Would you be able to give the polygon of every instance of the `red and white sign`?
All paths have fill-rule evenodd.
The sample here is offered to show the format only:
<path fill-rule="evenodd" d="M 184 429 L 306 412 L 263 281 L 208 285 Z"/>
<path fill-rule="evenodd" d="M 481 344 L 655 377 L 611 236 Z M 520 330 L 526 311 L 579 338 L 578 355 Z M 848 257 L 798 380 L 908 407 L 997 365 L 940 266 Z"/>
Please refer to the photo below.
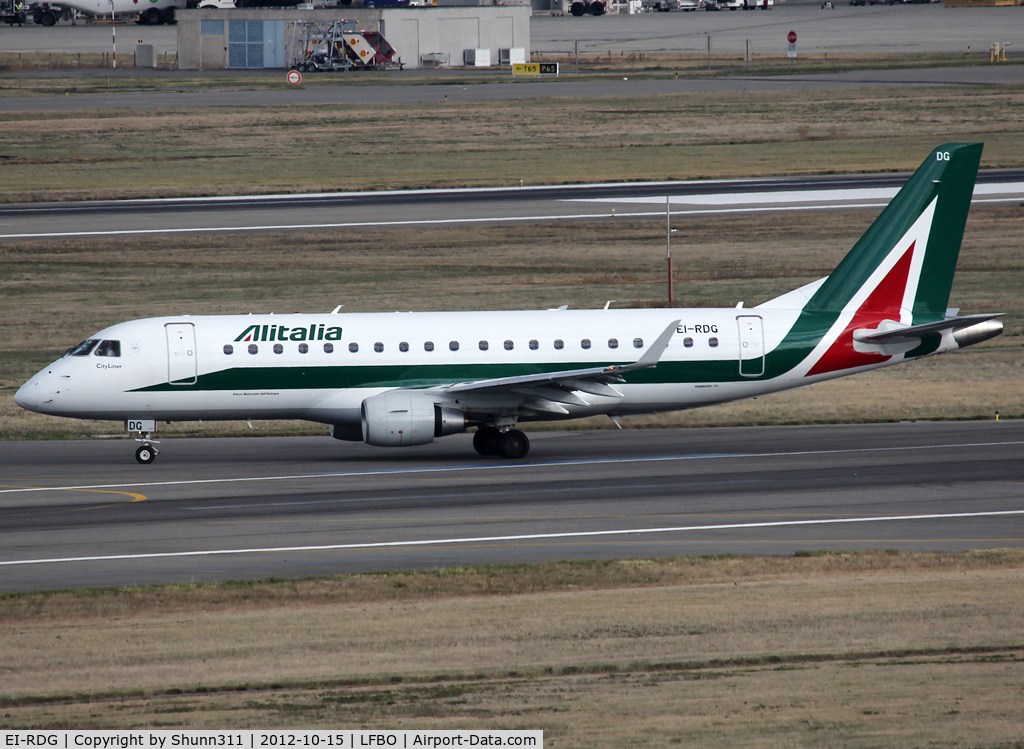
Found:
<path fill-rule="evenodd" d="M 287 80 L 289 84 L 296 85 L 301 84 L 302 77 L 300 71 L 293 70 L 288 72 L 287 76 Z"/>
<path fill-rule="evenodd" d="M 789 44 L 795 44 L 797 41 L 797 35 L 795 31 L 791 30 L 788 34 L 787 37 Z"/>

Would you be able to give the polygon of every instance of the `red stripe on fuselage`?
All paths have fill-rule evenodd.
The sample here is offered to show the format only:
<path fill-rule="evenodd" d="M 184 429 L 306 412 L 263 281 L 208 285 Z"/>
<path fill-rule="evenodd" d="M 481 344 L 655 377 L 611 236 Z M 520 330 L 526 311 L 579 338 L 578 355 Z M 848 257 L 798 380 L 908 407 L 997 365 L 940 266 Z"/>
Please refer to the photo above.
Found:
<path fill-rule="evenodd" d="M 884 357 L 880 354 L 856 352 L 853 347 L 853 333 L 856 329 L 876 327 L 883 320 L 887 319 L 899 321 L 902 303 L 909 275 L 910 267 L 916 242 L 914 242 L 863 303 L 845 329 L 825 353 L 805 376 L 812 376 L 847 369 L 880 363 L 892 357 Z"/>

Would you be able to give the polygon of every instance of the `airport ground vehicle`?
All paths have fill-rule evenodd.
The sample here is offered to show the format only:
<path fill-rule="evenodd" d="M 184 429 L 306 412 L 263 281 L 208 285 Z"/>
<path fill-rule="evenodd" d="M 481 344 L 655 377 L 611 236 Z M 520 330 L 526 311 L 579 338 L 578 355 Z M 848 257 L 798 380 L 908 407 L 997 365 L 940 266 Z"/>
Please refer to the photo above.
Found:
<path fill-rule="evenodd" d="M 355 23 L 347 21 L 336 21 L 328 23 L 315 22 L 304 24 L 299 39 L 300 59 L 290 67 L 301 72 L 347 71 L 357 69 L 391 69 L 404 67 L 395 51 L 379 31 L 357 30 Z"/>
<path fill-rule="evenodd" d="M 0 3 L 0 23 L 7 23 L 12 26 L 16 24 L 20 26 L 28 23 L 28 17 L 22 4 L 19 0 L 2 0 Z"/>
<path fill-rule="evenodd" d="M 604 15 L 607 11 L 606 3 L 602 0 L 594 0 L 590 2 L 586 0 L 574 0 L 570 7 L 570 13 L 577 18 L 585 15 L 598 16 Z"/>

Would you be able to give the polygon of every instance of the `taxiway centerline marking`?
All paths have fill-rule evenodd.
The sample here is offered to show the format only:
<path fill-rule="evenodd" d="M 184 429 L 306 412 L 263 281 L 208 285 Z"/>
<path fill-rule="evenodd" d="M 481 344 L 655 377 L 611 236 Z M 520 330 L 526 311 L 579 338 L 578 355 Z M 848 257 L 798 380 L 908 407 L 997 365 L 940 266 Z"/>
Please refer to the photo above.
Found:
<path fill-rule="evenodd" d="M 110 555 L 41 559 L 0 561 L 0 566 L 17 566 L 59 563 L 108 561 L 246 554 L 330 551 L 484 543 L 571 538 L 724 530 L 879 522 L 948 519 L 1024 515 L 1023 509 L 1019 510 L 873 517 L 723 524 L 710 525 L 585 531 L 439 539 L 284 547 L 276 547 Z"/>

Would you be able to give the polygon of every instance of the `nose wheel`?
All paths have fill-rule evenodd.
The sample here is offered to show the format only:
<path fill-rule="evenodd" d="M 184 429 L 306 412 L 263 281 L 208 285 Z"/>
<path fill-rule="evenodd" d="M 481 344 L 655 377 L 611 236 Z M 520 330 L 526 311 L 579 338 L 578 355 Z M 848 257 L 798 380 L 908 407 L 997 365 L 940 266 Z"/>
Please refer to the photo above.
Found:
<path fill-rule="evenodd" d="M 149 433 L 143 433 L 143 437 L 135 440 L 142 443 L 140 447 L 136 450 L 135 457 L 138 463 L 146 465 L 151 464 L 154 460 L 159 451 L 154 447 L 153 440 L 150 439 Z"/>
<path fill-rule="evenodd" d="M 137 461 L 142 464 L 149 464 L 153 462 L 156 456 L 156 450 L 151 446 L 145 446 L 145 445 L 138 448 L 135 455 Z"/>

